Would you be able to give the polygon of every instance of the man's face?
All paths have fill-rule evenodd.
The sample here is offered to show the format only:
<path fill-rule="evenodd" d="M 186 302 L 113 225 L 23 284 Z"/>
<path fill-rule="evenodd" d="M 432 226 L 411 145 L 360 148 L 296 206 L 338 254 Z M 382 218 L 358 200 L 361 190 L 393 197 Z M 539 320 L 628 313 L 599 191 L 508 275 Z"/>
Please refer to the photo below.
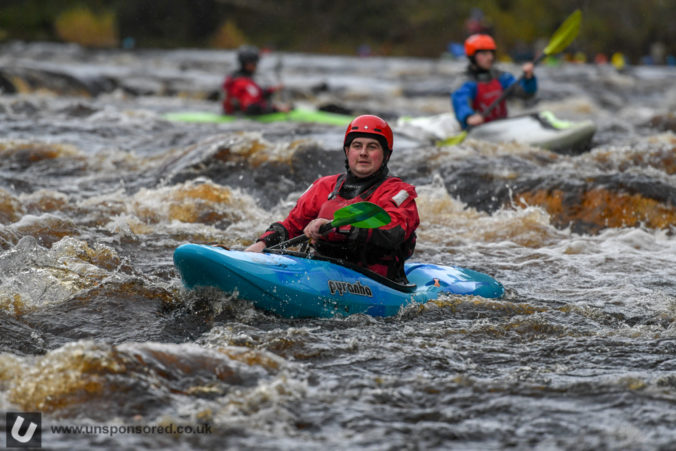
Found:
<path fill-rule="evenodd" d="M 361 178 L 367 177 L 377 171 L 382 165 L 384 158 L 384 150 L 378 140 L 372 138 L 360 137 L 354 139 L 346 150 L 346 154 L 349 168 L 354 175 Z"/>
<path fill-rule="evenodd" d="M 249 61 L 244 64 L 245 71 L 252 73 L 256 72 L 258 63 L 257 62 Z"/>

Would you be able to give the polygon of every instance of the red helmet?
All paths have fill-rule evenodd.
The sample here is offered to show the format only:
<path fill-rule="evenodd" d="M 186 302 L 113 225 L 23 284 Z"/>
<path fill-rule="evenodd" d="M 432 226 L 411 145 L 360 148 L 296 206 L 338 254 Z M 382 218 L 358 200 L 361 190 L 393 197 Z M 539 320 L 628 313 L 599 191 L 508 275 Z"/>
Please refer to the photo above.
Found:
<path fill-rule="evenodd" d="M 496 51 L 496 45 L 494 39 L 490 35 L 484 34 L 474 34 L 467 38 L 464 44 L 466 56 L 471 57 L 478 51 L 483 50 L 489 50 Z"/>
<path fill-rule="evenodd" d="M 384 150 L 391 152 L 393 148 L 393 134 L 392 130 L 386 121 L 379 117 L 374 115 L 361 115 L 352 120 L 346 129 L 344 141 L 344 147 L 348 147 L 354 138 L 365 135 L 376 135 L 373 137 L 382 143 Z"/>

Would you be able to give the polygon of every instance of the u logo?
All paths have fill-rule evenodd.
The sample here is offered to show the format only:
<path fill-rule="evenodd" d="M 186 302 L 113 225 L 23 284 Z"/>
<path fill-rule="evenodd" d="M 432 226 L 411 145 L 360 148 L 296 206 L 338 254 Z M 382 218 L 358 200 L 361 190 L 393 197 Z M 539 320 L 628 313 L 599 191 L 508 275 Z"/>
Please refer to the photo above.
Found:
<path fill-rule="evenodd" d="M 41 447 L 41 413 L 37 412 L 7 412 L 6 417 L 6 446 L 9 448 L 32 448 Z"/>
<path fill-rule="evenodd" d="M 11 431 L 12 438 L 21 443 L 25 443 L 29 442 L 32 438 L 34 434 L 38 424 L 31 422 L 28 428 L 22 435 L 20 432 L 24 419 L 22 416 L 17 416 L 17 417 Z"/>

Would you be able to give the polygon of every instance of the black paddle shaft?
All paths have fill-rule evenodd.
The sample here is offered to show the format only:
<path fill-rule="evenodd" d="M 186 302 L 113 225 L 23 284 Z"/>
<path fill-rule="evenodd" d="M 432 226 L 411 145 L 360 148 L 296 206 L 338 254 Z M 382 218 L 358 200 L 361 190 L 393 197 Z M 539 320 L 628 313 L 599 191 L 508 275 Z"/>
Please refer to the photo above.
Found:
<path fill-rule="evenodd" d="M 303 234 L 296 237 L 286 241 L 282 242 L 270 247 L 269 249 L 283 249 L 303 243 L 309 239 L 306 235 Z M 329 232 L 333 227 L 331 222 L 323 224 L 319 229 L 319 232 L 322 234 Z"/>
<path fill-rule="evenodd" d="M 487 116 L 497 105 L 507 97 L 516 86 L 519 83 L 526 77 L 524 72 L 516 81 L 506 88 L 500 96 L 494 101 L 490 104 L 488 108 L 481 113 L 483 117 Z M 540 56 L 533 61 L 533 65 L 535 65 L 542 61 L 547 55 L 543 52 Z"/>

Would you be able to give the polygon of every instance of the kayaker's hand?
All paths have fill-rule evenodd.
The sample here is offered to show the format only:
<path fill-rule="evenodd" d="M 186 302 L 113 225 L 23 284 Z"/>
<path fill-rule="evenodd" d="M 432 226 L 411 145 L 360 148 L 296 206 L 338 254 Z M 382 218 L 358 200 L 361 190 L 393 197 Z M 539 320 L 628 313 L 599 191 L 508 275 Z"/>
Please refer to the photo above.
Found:
<path fill-rule="evenodd" d="M 484 117 L 480 114 L 476 113 L 469 116 L 466 121 L 468 125 L 475 126 L 483 123 L 484 121 Z"/>
<path fill-rule="evenodd" d="M 246 252 L 262 252 L 266 247 L 266 243 L 262 241 L 258 241 L 256 242 L 245 249 Z"/>
<path fill-rule="evenodd" d="M 522 70 L 526 79 L 529 79 L 533 77 L 534 67 L 533 63 L 531 62 L 527 62 L 522 66 Z"/>
<path fill-rule="evenodd" d="M 319 233 L 319 228 L 323 225 L 332 221 L 324 218 L 318 218 L 313 220 L 307 225 L 303 231 L 305 235 L 314 240 L 318 239 L 323 235 Z"/>

